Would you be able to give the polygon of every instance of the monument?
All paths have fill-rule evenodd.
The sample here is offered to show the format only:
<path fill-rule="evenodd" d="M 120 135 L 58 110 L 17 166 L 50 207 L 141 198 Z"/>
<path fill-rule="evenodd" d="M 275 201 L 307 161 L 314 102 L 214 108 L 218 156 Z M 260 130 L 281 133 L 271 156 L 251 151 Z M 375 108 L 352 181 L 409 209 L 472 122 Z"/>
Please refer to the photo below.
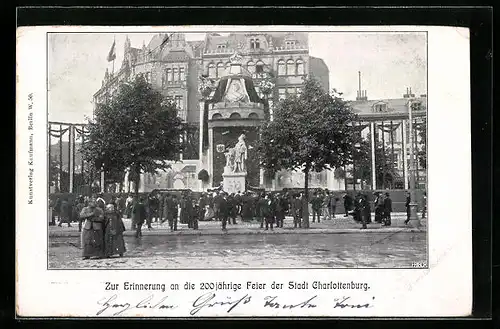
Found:
<path fill-rule="evenodd" d="M 246 165 L 247 155 L 248 157 L 247 147 L 245 143 L 245 135 L 239 135 L 238 141 L 233 148 L 229 148 L 225 154 L 226 158 L 226 164 L 224 168 L 223 177 L 223 190 L 229 193 L 235 193 L 246 190 L 246 175 L 247 177 Z"/>
<path fill-rule="evenodd" d="M 210 107 L 208 111 L 208 131 L 209 149 L 207 163 L 207 169 L 212 181 L 212 186 L 222 186 L 224 191 L 231 193 L 243 192 L 250 186 L 259 186 L 260 176 L 260 169 L 255 147 L 259 137 L 259 129 L 264 119 L 264 107 L 263 100 L 258 96 L 250 73 L 242 68 L 241 57 L 237 52 L 230 59 L 230 67 L 225 76 L 221 77 L 210 100 Z"/>

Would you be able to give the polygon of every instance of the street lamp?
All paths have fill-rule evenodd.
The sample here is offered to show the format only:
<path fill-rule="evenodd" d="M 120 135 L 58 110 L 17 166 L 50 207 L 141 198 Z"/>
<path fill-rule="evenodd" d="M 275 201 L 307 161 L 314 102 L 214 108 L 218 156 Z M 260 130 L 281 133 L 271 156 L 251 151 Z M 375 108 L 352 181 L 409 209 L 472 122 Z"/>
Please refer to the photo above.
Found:
<path fill-rule="evenodd" d="M 410 149 L 409 168 L 410 178 L 409 176 L 410 197 L 410 201 L 409 205 L 410 209 L 410 220 L 409 222 L 412 227 L 420 227 L 420 221 L 417 215 L 417 209 L 415 185 L 415 171 L 414 158 L 413 131 L 413 126 L 412 103 L 411 97 L 408 102 L 409 124 L 409 141 Z"/>

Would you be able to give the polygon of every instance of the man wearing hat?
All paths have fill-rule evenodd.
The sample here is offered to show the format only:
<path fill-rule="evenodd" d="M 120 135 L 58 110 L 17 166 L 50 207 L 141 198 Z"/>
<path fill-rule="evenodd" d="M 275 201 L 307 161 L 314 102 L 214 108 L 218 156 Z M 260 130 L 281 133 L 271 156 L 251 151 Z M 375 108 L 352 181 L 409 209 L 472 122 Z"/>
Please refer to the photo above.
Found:
<path fill-rule="evenodd" d="M 383 214 L 383 225 L 385 226 L 389 226 L 392 224 L 391 223 L 392 201 L 388 192 L 386 192 L 383 204 L 384 213 Z"/>

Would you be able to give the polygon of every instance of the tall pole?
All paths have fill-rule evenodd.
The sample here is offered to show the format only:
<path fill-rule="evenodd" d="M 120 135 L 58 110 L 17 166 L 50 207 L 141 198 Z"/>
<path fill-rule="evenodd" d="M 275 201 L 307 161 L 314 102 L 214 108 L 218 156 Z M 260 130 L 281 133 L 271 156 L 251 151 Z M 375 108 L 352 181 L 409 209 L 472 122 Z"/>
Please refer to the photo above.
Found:
<path fill-rule="evenodd" d="M 68 160 L 69 184 L 69 193 L 73 193 L 73 189 L 74 179 L 73 174 L 74 176 L 74 129 L 73 125 L 69 125 L 69 150 L 68 154 L 69 162 Z"/>
<path fill-rule="evenodd" d="M 407 140 L 407 134 L 406 129 L 407 129 L 406 125 L 406 121 L 403 119 L 401 124 L 402 126 L 402 146 L 403 168 L 404 184 L 404 188 L 405 190 L 409 188 L 409 184 L 408 186 L 409 180 L 408 170 L 407 159 L 407 143 L 406 138 Z"/>
<path fill-rule="evenodd" d="M 420 221 L 418 218 L 416 210 L 417 206 L 416 200 L 415 185 L 415 171 L 414 154 L 413 131 L 412 101 L 411 97 L 408 102 L 409 122 L 409 137 L 410 155 L 409 159 L 410 189 L 410 201 L 409 205 L 410 209 L 410 225 L 413 227 L 420 227 Z"/>
<path fill-rule="evenodd" d="M 371 163 L 372 183 L 372 190 L 376 190 L 376 169 L 375 148 L 375 128 L 376 130 L 375 122 L 371 122 L 370 124 L 371 150 Z"/>

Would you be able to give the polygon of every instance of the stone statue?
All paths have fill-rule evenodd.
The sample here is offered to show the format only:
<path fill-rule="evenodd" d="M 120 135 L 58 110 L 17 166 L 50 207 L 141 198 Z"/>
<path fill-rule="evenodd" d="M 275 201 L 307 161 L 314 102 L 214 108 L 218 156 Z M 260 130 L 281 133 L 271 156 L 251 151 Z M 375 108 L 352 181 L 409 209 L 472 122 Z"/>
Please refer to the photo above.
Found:
<path fill-rule="evenodd" d="M 234 172 L 245 172 L 246 170 L 246 165 L 245 161 L 247 160 L 247 148 L 244 139 L 245 139 L 245 135 L 243 134 L 239 136 L 238 141 L 234 149 L 235 149 L 235 155 L 234 166 L 235 164 Z"/>

